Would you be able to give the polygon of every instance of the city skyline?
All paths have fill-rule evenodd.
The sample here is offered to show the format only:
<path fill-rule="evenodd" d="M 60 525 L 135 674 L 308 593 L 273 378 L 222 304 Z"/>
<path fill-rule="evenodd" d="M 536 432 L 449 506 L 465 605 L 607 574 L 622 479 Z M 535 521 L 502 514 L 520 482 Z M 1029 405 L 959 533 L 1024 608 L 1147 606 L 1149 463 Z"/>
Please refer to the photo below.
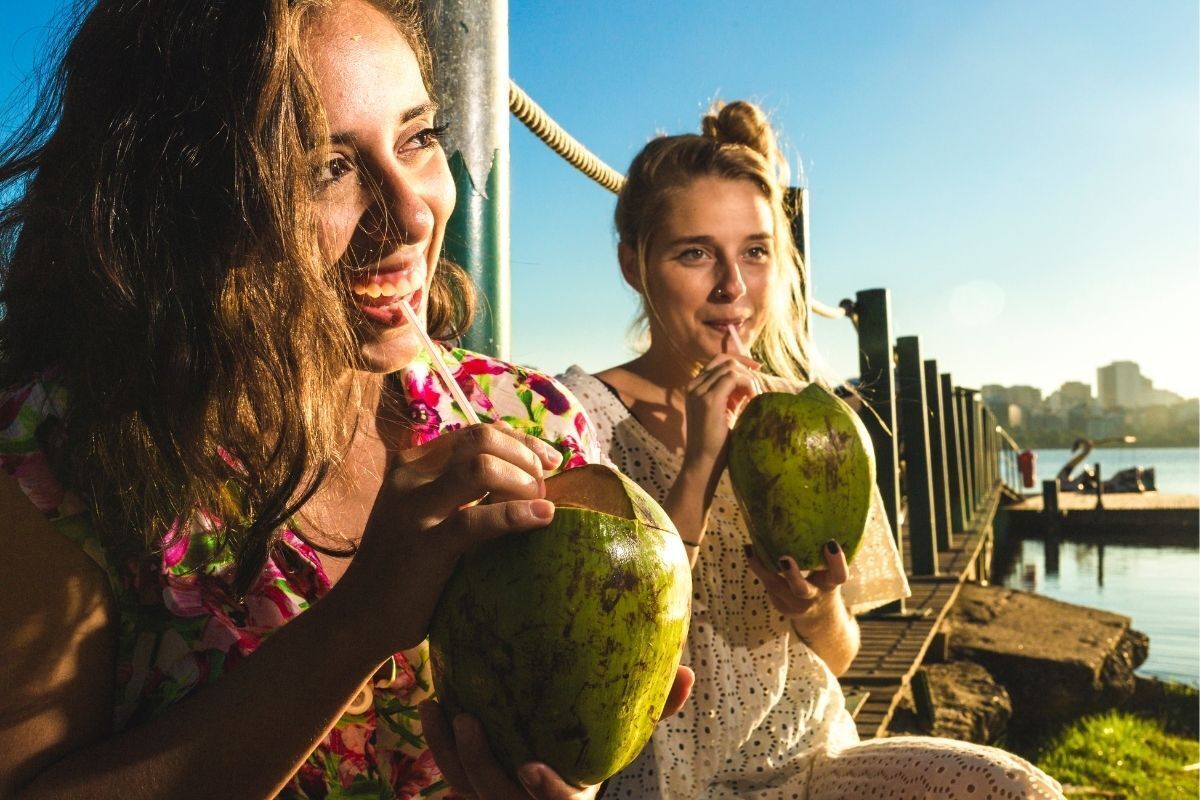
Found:
<path fill-rule="evenodd" d="M 1101 395 L 1102 373 L 1107 370 L 1128 365 L 1133 367 L 1128 379 L 1145 381 L 1144 388 L 1149 391 L 1177 396 L 1176 401 L 1187 401 L 1200 399 L 1195 396 L 1185 396 L 1166 387 L 1157 385 L 1151 377 L 1141 372 L 1140 365 L 1131 360 L 1118 360 L 1096 367 L 1096 377 L 1094 381 L 1084 381 L 1070 380 L 1064 381 L 1049 391 L 1028 383 L 1003 384 L 992 382 L 982 385 L 984 389 L 991 386 L 1007 389 L 1036 389 L 1044 400 L 1057 393 L 1080 386 L 1087 386 L 1091 399 L 1100 401 Z"/>

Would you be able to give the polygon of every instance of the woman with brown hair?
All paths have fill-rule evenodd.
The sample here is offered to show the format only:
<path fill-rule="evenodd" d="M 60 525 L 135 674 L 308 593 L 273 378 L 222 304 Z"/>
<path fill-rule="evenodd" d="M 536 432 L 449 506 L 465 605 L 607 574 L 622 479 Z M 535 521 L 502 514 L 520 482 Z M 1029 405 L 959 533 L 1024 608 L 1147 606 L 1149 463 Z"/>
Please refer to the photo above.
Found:
<path fill-rule="evenodd" d="M 645 350 L 630 362 L 590 375 L 573 366 L 562 379 L 589 411 L 609 458 L 661 502 L 681 534 L 694 566 L 692 620 L 683 661 L 696 671 L 691 704 L 659 726 L 640 758 L 610 782 L 607 798 L 780 798 L 1060 797 L 1057 784 L 1025 761 L 996 749 L 932 738 L 902 737 L 860 743 L 836 679 L 851 663 L 860 645 L 854 614 L 907 595 L 908 585 L 878 496 L 855 560 L 849 565 L 835 529 L 828 532 L 824 569 L 804 573 L 789 555 L 769 566 L 754 558 L 747 528 L 725 468 L 729 431 L 743 405 L 758 390 L 797 391 L 812 380 L 803 275 L 783 198 L 788 172 L 768 120 L 755 105 L 741 101 L 727 104 L 703 118 L 702 133 L 655 137 L 633 160 L 615 209 L 620 274 L 639 296 L 647 336 Z"/>
<path fill-rule="evenodd" d="M 440 592 L 459 554 L 477 542 L 542 526 L 555 514 L 542 482 L 551 471 L 597 457 L 588 422 L 570 396 L 545 376 L 458 349 L 443 352 L 484 424 L 473 424 L 440 384 L 402 303 L 440 340 L 453 339 L 469 319 L 471 288 L 439 255 L 455 196 L 428 87 L 429 62 L 412 1 L 389 0 L 99 0 L 81 20 L 34 120 L 0 152 L 0 183 L 10 194 L 0 213 L 0 544 L 8 567 L 0 595 L 0 797 L 438 797 L 460 792 L 478 797 L 585 797 L 595 792 L 567 786 L 544 765 L 525 764 L 516 785 L 491 760 L 478 723 L 464 715 L 449 725 L 432 703 L 423 637 Z M 687 683 L 685 670 L 668 710 L 677 708 Z"/>

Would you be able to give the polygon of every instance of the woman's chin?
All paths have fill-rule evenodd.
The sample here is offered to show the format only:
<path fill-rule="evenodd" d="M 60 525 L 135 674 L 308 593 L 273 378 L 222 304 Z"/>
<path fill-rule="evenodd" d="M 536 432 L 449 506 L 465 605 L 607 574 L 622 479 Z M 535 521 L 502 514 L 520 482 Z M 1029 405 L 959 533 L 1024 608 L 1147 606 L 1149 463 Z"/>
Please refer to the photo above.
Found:
<path fill-rule="evenodd" d="M 368 372 L 385 374 L 402 370 L 410 365 L 420 354 L 423 344 L 411 331 L 406 328 L 386 331 L 381 333 L 375 330 L 373 338 L 361 340 L 358 346 L 356 369 Z"/>

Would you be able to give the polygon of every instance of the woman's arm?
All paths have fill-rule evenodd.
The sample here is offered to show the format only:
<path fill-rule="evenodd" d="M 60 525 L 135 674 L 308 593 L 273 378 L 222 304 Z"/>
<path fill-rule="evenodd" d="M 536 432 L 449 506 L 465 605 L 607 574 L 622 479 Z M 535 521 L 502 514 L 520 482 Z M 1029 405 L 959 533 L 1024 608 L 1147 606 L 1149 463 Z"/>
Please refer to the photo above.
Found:
<path fill-rule="evenodd" d="M 342 579 L 313 607 L 276 631 L 238 667 L 151 720 L 117 735 L 107 734 L 112 708 L 114 618 L 103 575 L 44 521 L 4 475 L 0 543 L 9 558 L 19 558 L 21 581 L 0 580 L 0 635 L 5 691 L 0 705 L 0 796 L 23 798 L 258 798 L 276 795 L 326 734 L 362 685 L 388 655 L 420 642 L 443 583 L 462 550 L 485 539 L 545 525 L 554 507 L 540 497 L 540 472 L 559 461 L 550 448 L 493 425 L 443 435 L 386 477 L 359 551 Z M 459 509 L 488 491 L 495 502 Z"/>

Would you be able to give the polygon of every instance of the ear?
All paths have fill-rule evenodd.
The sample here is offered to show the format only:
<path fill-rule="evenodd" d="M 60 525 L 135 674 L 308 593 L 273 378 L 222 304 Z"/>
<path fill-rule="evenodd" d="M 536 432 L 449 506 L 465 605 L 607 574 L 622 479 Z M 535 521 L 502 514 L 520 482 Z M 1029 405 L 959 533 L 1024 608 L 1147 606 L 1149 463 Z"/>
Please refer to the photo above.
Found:
<path fill-rule="evenodd" d="M 637 292 L 642 295 L 643 289 L 640 271 L 638 265 L 638 259 L 636 249 L 622 241 L 618 246 L 618 258 L 622 275 L 627 284 Z"/>

